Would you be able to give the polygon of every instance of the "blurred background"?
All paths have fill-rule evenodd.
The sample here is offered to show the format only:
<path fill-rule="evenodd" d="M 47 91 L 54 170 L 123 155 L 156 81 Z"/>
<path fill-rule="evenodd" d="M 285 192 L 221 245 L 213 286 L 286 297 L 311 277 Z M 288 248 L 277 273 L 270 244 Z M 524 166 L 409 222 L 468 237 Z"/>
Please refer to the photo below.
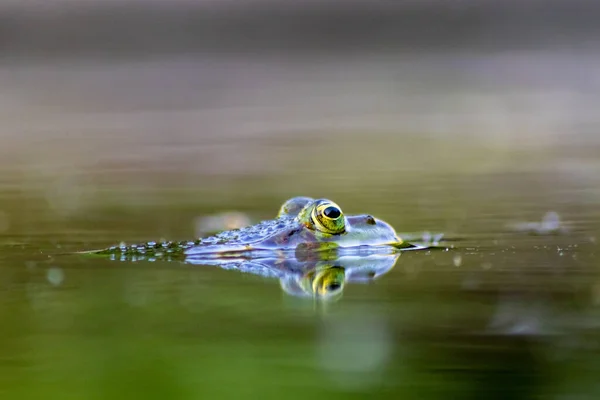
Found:
<path fill-rule="evenodd" d="M 0 0 L 0 214 L 0 395 L 4 398 L 184 398 L 404 396 L 408 398 L 598 398 L 598 370 L 600 288 L 596 253 L 600 211 L 600 3 L 590 0 L 323 1 L 260 0 Z M 61 259 L 58 253 L 161 238 L 184 239 L 197 236 L 202 217 L 237 210 L 253 221 L 273 217 L 284 200 L 297 195 L 332 198 L 346 213 L 370 213 L 391 223 L 400 232 L 433 231 L 470 238 L 471 243 L 447 254 L 410 254 L 375 285 L 349 285 L 341 301 L 324 307 L 287 298 L 277 283 L 214 268 L 183 268 L 175 264 L 116 265 Z M 529 236 L 507 229 L 542 219 L 550 211 L 567 227 L 560 236 Z"/>

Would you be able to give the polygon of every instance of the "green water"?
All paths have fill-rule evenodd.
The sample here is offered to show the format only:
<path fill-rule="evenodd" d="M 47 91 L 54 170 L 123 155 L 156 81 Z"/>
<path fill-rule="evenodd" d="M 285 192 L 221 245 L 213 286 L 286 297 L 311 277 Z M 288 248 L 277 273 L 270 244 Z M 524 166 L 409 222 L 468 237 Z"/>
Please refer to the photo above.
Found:
<path fill-rule="evenodd" d="M 0 399 L 19 399 L 380 398 L 435 399 L 594 399 L 600 397 L 600 263 L 600 175 L 597 98 L 586 82 L 597 82 L 597 60 L 523 53 L 514 61 L 510 55 L 401 55 L 394 57 L 269 58 L 244 56 L 124 62 L 94 61 L 0 67 L 1 98 L 0 161 Z M 241 211 L 255 221 L 274 217 L 283 201 L 298 195 L 331 198 L 348 214 L 369 213 L 390 223 L 400 232 L 443 232 L 450 238 L 460 238 L 449 251 L 406 252 L 390 271 L 369 283 L 348 282 L 340 298 L 326 303 L 288 295 L 277 280 L 214 267 L 162 262 L 118 262 L 69 256 L 63 253 L 152 240 L 188 240 L 197 236 L 199 218 L 226 211 Z M 560 216 L 560 229 L 534 234 L 525 231 L 551 211 Z"/>
<path fill-rule="evenodd" d="M 340 300 L 325 303 L 287 295 L 276 280 L 213 267 L 164 262 L 115 262 L 62 255 L 68 251 L 96 248 L 122 241 L 193 237 L 193 215 L 220 210 L 191 188 L 187 199 L 156 188 L 140 207 L 105 209 L 105 201 L 90 202 L 85 210 L 60 215 L 29 186 L 19 193 L 3 189 L 4 229 L 0 259 L 0 318 L 0 394 L 7 399 L 203 398 L 210 397 L 329 398 L 404 396 L 411 398 L 536 398 L 576 394 L 595 396 L 600 393 L 597 381 L 600 315 L 600 284 L 596 254 L 597 206 L 590 203 L 574 207 L 556 202 L 552 186 L 529 195 L 539 201 L 526 200 L 518 207 L 496 199 L 495 212 L 465 210 L 431 196 L 428 207 L 405 212 L 424 189 L 417 185 L 406 188 L 412 193 L 385 196 L 384 200 L 364 201 L 342 190 L 334 199 L 345 209 L 370 212 L 408 230 L 437 228 L 462 237 L 452 250 L 403 253 L 394 269 L 369 284 L 348 283 Z M 557 235 L 536 235 L 510 231 L 505 222 L 539 220 L 552 204 L 569 230 Z M 266 192 L 260 202 L 232 201 L 224 209 L 244 209 L 257 219 L 275 214 L 280 197 Z M 483 210 L 490 206 L 482 201 L 488 180 L 465 182 L 455 177 L 439 182 L 436 190 L 461 186 Z M 522 178 L 506 175 L 494 179 L 519 186 Z M 107 192 L 116 198 L 129 196 L 128 188 Z M 198 199 L 198 211 L 186 204 Z"/>

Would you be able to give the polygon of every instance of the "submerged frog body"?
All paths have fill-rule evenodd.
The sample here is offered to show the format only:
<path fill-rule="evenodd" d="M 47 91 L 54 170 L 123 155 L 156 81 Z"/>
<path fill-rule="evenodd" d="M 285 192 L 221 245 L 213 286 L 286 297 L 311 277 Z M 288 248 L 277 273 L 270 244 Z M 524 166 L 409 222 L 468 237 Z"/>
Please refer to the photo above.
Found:
<path fill-rule="evenodd" d="M 404 242 L 397 235 L 393 227 L 383 221 L 368 215 L 345 216 L 338 205 L 327 199 L 314 199 L 306 197 L 295 197 L 284 203 L 275 219 L 264 221 L 252 226 L 223 232 L 213 236 L 193 241 L 156 243 L 152 242 L 136 245 L 123 245 L 92 252 L 96 254 L 107 254 L 124 258 L 136 257 L 146 259 L 169 258 L 202 259 L 236 257 L 242 255 L 249 258 L 263 257 L 267 254 L 275 252 L 282 253 L 297 253 L 327 250 L 350 250 L 364 252 L 374 251 L 393 252 L 397 249 L 419 248 Z"/>

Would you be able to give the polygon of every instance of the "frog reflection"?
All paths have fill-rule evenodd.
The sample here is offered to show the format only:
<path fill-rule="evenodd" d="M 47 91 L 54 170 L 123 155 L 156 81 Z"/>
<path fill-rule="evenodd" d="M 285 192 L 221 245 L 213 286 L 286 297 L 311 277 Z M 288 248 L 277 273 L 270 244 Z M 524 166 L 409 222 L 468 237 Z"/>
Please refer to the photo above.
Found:
<path fill-rule="evenodd" d="M 400 254 L 338 255 L 333 253 L 328 257 L 323 257 L 316 259 L 288 258 L 236 259 L 188 259 L 186 263 L 198 265 L 210 265 L 271 278 L 278 278 L 282 289 L 288 294 L 296 297 L 313 298 L 319 300 L 335 300 L 339 299 L 348 283 L 364 283 L 369 282 L 390 271 L 394 266 Z"/>
<path fill-rule="evenodd" d="M 300 277 L 294 276 L 290 276 L 280 280 L 281 286 L 286 293 L 300 297 L 313 297 L 323 299 L 336 299 L 340 297 L 343 291 L 345 283 L 345 268 L 333 265 L 327 265 L 317 269 L 312 269 Z"/>

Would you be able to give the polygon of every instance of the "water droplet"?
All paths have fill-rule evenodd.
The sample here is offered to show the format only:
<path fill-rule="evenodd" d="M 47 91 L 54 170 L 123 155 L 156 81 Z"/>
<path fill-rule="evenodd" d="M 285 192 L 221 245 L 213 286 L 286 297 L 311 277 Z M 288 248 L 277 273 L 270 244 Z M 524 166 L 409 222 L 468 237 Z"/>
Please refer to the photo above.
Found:
<path fill-rule="evenodd" d="M 453 262 L 454 266 L 458 267 L 461 266 L 462 262 L 462 256 L 460 255 L 455 255 L 453 259 Z"/>
<path fill-rule="evenodd" d="M 64 274 L 61 268 L 53 267 L 48 269 L 47 274 L 47 279 L 52 286 L 57 286 L 61 285 L 64 279 Z"/>

